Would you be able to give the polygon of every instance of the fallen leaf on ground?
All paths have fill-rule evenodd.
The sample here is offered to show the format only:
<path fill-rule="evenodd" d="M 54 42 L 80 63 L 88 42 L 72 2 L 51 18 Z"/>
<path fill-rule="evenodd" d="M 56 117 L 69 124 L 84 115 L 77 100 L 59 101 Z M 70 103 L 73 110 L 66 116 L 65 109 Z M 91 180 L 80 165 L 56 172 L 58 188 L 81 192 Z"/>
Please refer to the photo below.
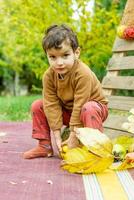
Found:
<path fill-rule="evenodd" d="M 50 180 L 47 180 L 47 183 L 52 185 L 54 183 Z"/>
<path fill-rule="evenodd" d="M 4 132 L 0 132 L 0 137 L 5 136 L 7 134 Z"/>
<path fill-rule="evenodd" d="M 18 184 L 16 182 L 10 181 L 9 182 L 10 184 L 14 185 Z"/>

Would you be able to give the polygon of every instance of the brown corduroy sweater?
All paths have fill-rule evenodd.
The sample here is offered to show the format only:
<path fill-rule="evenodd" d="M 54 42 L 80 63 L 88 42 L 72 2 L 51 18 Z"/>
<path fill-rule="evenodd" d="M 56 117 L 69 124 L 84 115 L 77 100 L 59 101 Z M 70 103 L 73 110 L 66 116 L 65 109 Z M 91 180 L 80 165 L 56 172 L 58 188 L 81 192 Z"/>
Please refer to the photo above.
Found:
<path fill-rule="evenodd" d="M 62 113 L 62 107 L 72 111 L 71 117 L 70 120 L 70 128 L 72 131 L 74 127 L 82 127 L 82 124 L 80 120 L 80 112 L 83 105 L 87 102 L 91 100 L 94 100 L 101 103 L 106 104 L 108 103 L 107 99 L 104 96 L 102 90 L 101 85 L 95 74 L 93 73 L 89 67 L 80 61 L 77 61 L 71 69 L 64 77 L 64 79 L 60 79 L 57 73 L 55 73 L 53 69 L 50 67 L 45 73 L 43 77 L 43 103 L 44 111 L 48 121 L 50 128 L 50 129 L 54 131 L 59 129 L 63 126 Z"/>

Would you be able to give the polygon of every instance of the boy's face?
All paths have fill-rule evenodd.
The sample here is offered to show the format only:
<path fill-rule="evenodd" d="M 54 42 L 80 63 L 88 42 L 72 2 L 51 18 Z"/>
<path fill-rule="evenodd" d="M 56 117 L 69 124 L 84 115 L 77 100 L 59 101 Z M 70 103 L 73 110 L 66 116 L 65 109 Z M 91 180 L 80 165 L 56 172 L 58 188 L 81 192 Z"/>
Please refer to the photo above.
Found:
<path fill-rule="evenodd" d="M 80 53 L 80 49 L 78 47 L 74 52 L 73 50 L 69 43 L 68 44 L 65 40 L 60 46 L 62 47 L 59 49 L 52 48 L 47 50 L 47 57 L 50 65 L 56 73 L 61 74 L 65 74 L 70 71 L 74 64 L 75 60 L 79 57 Z"/>

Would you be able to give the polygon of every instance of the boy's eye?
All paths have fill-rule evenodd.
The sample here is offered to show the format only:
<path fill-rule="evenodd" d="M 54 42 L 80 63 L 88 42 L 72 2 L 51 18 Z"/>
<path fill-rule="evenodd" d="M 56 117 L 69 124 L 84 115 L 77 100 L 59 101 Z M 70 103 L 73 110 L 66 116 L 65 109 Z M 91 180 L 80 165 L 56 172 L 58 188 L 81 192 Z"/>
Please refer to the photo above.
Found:
<path fill-rule="evenodd" d="M 49 58 L 53 59 L 57 58 L 54 56 L 49 56 Z"/>
<path fill-rule="evenodd" d="M 69 56 L 69 54 L 64 54 L 63 57 L 65 57 L 65 58 Z"/>

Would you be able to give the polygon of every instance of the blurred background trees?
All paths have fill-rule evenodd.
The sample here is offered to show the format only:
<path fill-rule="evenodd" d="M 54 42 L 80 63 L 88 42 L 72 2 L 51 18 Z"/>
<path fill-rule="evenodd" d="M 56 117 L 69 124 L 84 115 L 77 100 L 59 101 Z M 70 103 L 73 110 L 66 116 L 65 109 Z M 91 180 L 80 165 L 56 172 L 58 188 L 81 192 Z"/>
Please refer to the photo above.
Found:
<path fill-rule="evenodd" d="M 9 94 L 14 95 L 23 95 L 29 93 L 41 93 L 41 89 L 42 85 L 41 80 L 43 72 L 47 69 L 48 63 L 44 52 L 43 52 L 41 43 L 44 31 L 47 27 L 55 23 L 60 24 L 65 23 L 72 27 L 77 33 L 81 49 L 81 59 L 89 65 L 101 81 L 106 71 L 106 65 L 112 53 L 112 48 L 116 33 L 116 28 L 120 21 L 121 17 L 126 1 L 127 0 L 98 0 L 94 1 L 94 6 L 91 13 L 88 8 L 90 0 L 48 0 L 18 0 L 14 1 L 8 0 L 1 0 L 0 3 L 0 94 L 3 95 Z"/>

